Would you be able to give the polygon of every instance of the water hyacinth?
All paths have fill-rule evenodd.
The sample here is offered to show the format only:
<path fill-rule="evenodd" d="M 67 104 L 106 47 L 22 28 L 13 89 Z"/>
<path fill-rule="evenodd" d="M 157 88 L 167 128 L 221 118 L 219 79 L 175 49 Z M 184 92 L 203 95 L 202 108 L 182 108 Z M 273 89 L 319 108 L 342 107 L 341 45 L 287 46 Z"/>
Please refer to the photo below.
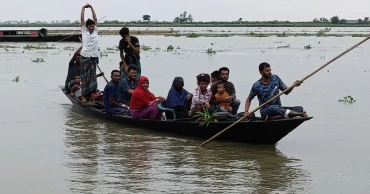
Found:
<path fill-rule="evenodd" d="M 350 96 L 346 96 L 342 98 L 344 99 L 339 99 L 338 102 L 351 103 L 357 102 L 356 101 L 353 97 L 349 95 Z"/>

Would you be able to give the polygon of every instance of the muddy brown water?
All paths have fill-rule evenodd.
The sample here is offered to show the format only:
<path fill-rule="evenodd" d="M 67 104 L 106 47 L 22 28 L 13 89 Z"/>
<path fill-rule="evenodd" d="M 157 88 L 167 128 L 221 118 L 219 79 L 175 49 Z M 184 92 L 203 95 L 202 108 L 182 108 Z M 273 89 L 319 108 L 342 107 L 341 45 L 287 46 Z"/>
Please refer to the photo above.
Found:
<path fill-rule="evenodd" d="M 203 140 L 152 132 L 81 115 L 73 111 L 71 104 L 57 87 L 65 82 L 68 63 L 73 52 L 63 49 L 68 46 L 78 47 L 78 43 L 47 43 L 58 49 L 23 49 L 24 43 L 5 43 L 19 48 L 0 48 L 0 84 L 1 88 L 0 139 L 0 189 L 4 193 L 190 193 L 369 193 L 370 186 L 369 149 L 370 145 L 369 118 L 369 60 L 370 42 L 366 42 L 310 78 L 300 88 L 295 88 L 290 95 L 283 95 L 282 102 L 286 105 L 302 105 L 314 119 L 304 123 L 274 146 L 265 146 L 212 142 L 201 148 L 197 147 Z M 230 79 L 236 86 L 237 96 L 242 102 L 239 111 L 243 111 L 244 103 L 252 85 L 259 77 L 257 68 L 259 63 L 266 61 L 272 65 L 272 70 L 288 85 L 308 74 L 344 50 L 359 42 L 362 38 L 275 37 L 259 38 L 234 37 L 222 38 L 200 38 L 141 36 L 140 43 L 152 47 L 153 51 L 142 51 L 142 74 L 148 76 L 151 84 L 150 89 L 154 94 L 166 96 L 175 75 L 185 79 L 185 88 L 191 91 L 195 89 L 196 83 L 195 76 L 202 72 L 210 73 L 222 66 L 230 67 Z M 118 68 L 119 51 L 109 51 L 100 60 L 100 65 L 108 77 L 111 70 Z M 105 36 L 100 39 L 101 52 L 106 53 L 106 48 L 118 45 L 119 37 Z M 337 101 L 347 95 L 353 96 L 357 101 L 353 104 L 346 104 Z M 205 53 L 212 43 L 216 54 L 210 55 Z M 170 52 L 164 51 L 169 44 L 180 48 Z M 98 80 L 100 90 L 104 88 L 106 82 L 102 78 Z M 42 57 L 45 62 L 37 63 L 30 60 Z M 276 49 L 289 43 L 291 48 Z M 312 44 L 312 49 L 306 50 L 302 47 Z M 257 99 L 253 100 L 252 108 L 257 106 Z M 20 81 L 16 83 L 12 81 L 17 75 Z M 154 51 L 158 46 L 160 51 Z"/>

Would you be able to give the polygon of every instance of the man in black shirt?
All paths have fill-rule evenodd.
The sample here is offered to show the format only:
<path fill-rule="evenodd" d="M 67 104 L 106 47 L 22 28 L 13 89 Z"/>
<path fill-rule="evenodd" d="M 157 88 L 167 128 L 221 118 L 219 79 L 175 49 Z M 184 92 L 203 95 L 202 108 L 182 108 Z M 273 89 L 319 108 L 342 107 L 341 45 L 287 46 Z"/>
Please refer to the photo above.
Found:
<path fill-rule="evenodd" d="M 122 60 L 120 64 L 122 64 L 120 68 L 121 72 L 121 79 L 127 76 L 127 71 L 129 66 L 134 66 L 137 70 L 137 74 L 136 78 L 138 81 L 141 75 L 140 52 L 140 47 L 139 40 L 137 37 L 129 35 L 129 29 L 125 27 L 124 27 L 119 32 L 122 38 L 119 43 L 120 56 L 121 60 Z"/>
<path fill-rule="evenodd" d="M 222 102 L 218 101 L 217 99 L 216 101 L 215 94 L 217 94 L 217 88 L 218 84 L 216 83 L 224 83 L 224 84 L 226 91 L 231 98 L 224 100 L 224 102 L 231 102 L 232 112 L 233 115 L 236 115 L 240 105 L 240 100 L 236 98 L 236 91 L 233 83 L 228 81 L 229 75 L 230 70 L 226 67 L 221 67 L 219 70 L 219 78 L 221 79 L 213 84 L 212 85 L 210 90 L 212 91 L 211 105 L 217 105 Z"/>

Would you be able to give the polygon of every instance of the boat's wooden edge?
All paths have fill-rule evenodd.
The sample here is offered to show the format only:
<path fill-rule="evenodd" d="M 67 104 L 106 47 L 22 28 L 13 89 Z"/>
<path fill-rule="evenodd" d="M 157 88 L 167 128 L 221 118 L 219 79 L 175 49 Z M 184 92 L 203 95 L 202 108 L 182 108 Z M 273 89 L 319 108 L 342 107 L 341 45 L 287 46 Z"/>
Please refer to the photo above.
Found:
<path fill-rule="evenodd" d="M 300 117 L 288 118 L 273 120 L 267 120 L 269 121 L 261 120 L 252 120 L 252 122 L 279 122 L 286 121 L 299 120 L 303 122 L 309 120 L 313 118 L 312 116 L 310 117 Z M 61 85 L 59 87 L 69 100 L 76 101 L 73 98 L 68 96 L 64 91 L 65 91 L 64 89 L 65 87 Z M 132 118 L 127 116 L 122 115 L 114 115 L 112 116 L 126 118 Z M 217 123 L 233 123 L 236 121 L 221 121 Z M 166 122 L 186 122 L 184 121 L 179 120 L 176 120 L 172 121 L 163 121 Z M 92 107 L 87 106 L 85 107 L 92 110 L 96 109 L 97 111 L 98 109 Z M 251 122 L 251 121 L 247 119 L 240 122 L 241 123 Z M 82 104 L 81 104 L 82 106 L 84 105 Z"/>

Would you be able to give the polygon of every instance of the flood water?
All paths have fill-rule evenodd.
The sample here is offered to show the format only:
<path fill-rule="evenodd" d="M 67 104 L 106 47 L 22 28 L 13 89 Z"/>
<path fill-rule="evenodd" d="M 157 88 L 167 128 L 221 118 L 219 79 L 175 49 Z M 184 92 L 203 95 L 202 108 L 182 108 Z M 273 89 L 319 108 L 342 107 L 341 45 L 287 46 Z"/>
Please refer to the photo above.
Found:
<path fill-rule="evenodd" d="M 203 140 L 152 132 L 81 115 L 73 110 L 70 102 L 59 89 L 58 85 L 64 85 L 69 61 L 74 51 L 64 50 L 66 46 L 79 47 L 79 43 L 47 43 L 57 49 L 23 49 L 24 43 L 3 43 L 20 48 L 0 48 L 0 84 L 1 88 L 0 139 L 0 193 L 26 193 L 30 194 L 47 193 L 244 193 L 370 193 L 369 120 L 370 114 L 368 101 L 370 94 L 368 87 L 370 71 L 369 62 L 370 42 L 366 42 L 311 77 L 287 96 L 282 96 L 283 105 L 302 105 L 313 118 L 304 123 L 274 146 L 264 146 L 212 141 L 203 147 L 197 147 Z M 235 85 L 238 97 L 242 102 L 239 111 L 244 111 L 244 102 L 252 85 L 259 77 L 258 66 L 263 61 L 271 63 L 273 73 L 279 75 L 287 86 L 304 77 L 346 49 L 359 42 L 363 38 L 339 37 L 273 37 L 257 38 L 237 37 L 197 38 L 150 36 L 139 36 L 141 44 L 153 47 L 152 51 L 142 51 L 142 75 L 148 76 L 151 84 L 149 89 L 156 95 L 166 96 L 174 76 L 183 76 L 186 90 L 193 91 L 196 86 L 195 75 L 204 72 L 209 73 L 225 65 L 230 68 L 230 79 Z M 110 71 L 118 68 L 119 51 L 106 51 L 108 47 L 118 46 L 119 36 L 102 36 L 100 40 L 100 51 L 108 55 L 100 58 L 100 66 L 109 78 Z M 356 103 L 346 104 L 337 100 L 349 95 L 355 98 Z M 99 78 L 99 89 L 103 90 L 105 83 L 104 78 Z M 205 51 L 212 46 L 217 54 L 209 55 Z M 176 48 L 171 52 L 165 51 L 169 44 Z M 45 62 L 31 62 L 37 58 L 42 58 Z M 257 107 L 257 99 L 253 99 L 252 108 Z M 308 44 L 312 44 L 312 49 L 303 49 Z M 290 44 L 290 48 L 276 48 Z M 11 81 L 19 75 L 19 82 Z"/>

